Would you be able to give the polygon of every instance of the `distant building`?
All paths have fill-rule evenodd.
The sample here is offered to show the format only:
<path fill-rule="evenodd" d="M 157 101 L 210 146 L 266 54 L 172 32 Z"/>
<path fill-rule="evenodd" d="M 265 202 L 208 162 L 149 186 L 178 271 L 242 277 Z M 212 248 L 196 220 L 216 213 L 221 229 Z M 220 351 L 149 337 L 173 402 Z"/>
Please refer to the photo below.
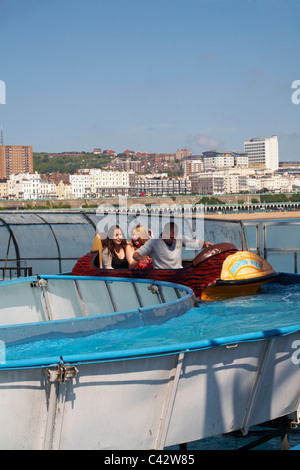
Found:
<path fill-rule="evenodd" d="M 54 182 L 47 179 L 41 178 L 41 175 L 35 172 L 36 173 L 28 173 L 12 174 L 7 181 L 8 187 L 8 193 L 7 195 L 9 199 L 34 199 L 51 198 L 55 198 L 57 193 L 56 190 L 56 186 Z"/>
<path fill-rule="evenodd" d="M 156 195 L 162 195 L 164 196 L 172 194 L 176 195 L 182 194 L 186 195 L 191 194 L 191 181 L 187 178 L 171 178 L 160 176 L 153 177 L 153 174 L 152 177 L 145 177 L 147 176 L 139 177 L 136 181 L 136 185 L 139 193 L 143 193 L 147 196 Z"/>
<path fill-rule="evenodd" d="M 74 198 L 73 189 L 71 183 L 66 183 L 62 180 L 57 183 L 56 186 L 56 194 L 58 199 L 70 199 Z"/>
<path fill-rule="evenodd" d="M 0 180 L 0 199 L 7 199 L 8 197 L 8 188 L 7 179 L 2 179 L 4 180 Z"/>
<path fill-rule="evenodd" d="M 116 152 L 114 150 L 108 149 L 103 151 L 103 155 L 114 156 L 116 156 Z"/>
<path fill-rule="evenodd" d="M 87 198 L 94 197 L 94 198 L 115 196 L 122 195 L 129 195 L 130 189 L 130 185 L 133 172 L 117 171 L 103 171 L 99 169 L 91 169 L 84 172 L 77 173 L 69 176 L 69 180 L 72 186 L 73 196 L 76 198 Z"/>
<path fill-rule="evenodd" d="M 183 160 L 182 164 L 184 175 L 184 176 L 188 176 L 194 173 L 198 173 L 202 171 L 203 169 L 203 163 L 202 158 L 198 158 L 192 159 L 193 158 L 188 158 Z"/>
<path fill-rule="evenodd" d="M 214 169 L 218 169 L 231 168 L 241 166 L 248 166 L 248 157 L 246 153 L 228 152 L 207 151 L 203 153 L 203 162 L 204 170 Z"/>
<path fill-rule="evenodd" d="M 272 170 L 273 171 L 277 171 L 279 166 L 278 141 L 278 139 L 275 135 L 269 138 L 253 138 L 249 140 L 244 142 L 244 150 L 248 155 L 249 162 L 249 166 L 254 167 L 258 167 Z"/>
<path fill-rule="evenodd" d="M 136 153 L 132 150 L 130 150 L 126 149 L 123 153 L 128 157 L 129 156 L 134 156 L 135 154 Z"/>
<path fill-rule="evenodd" d="M 32 146 L 0 145 L 0 178 L 8 178 L 11 174 L 26 173 L 33 173 L 33 155 Z"/>
<path fill-rule="evenodd" d="M 203 172 L 205 173 L 191 175 L 190 177 L 191 185 L 191 189 L 192 193 L 205 194 L 224 194 L 226 191 L 226 183 L 224 175 L 217 172 L 216 173 L 212 172 Z"/>
<path fill-rule="evenodd" d="M 102 153 L 101 148 L 95 148 L 93 152 L 95 154 L 101 154 Z"/>
<path fill-rule="evenodd" d="M 192 154 L 192 152 L 188 149 L 177 149 L 177 152 L 176 150 L 175 155 L 176 159 L 180 159 L 179 160 L 185 157 L 191 156 Z"/>
<path fill-rule="evenodd" d="M 119 171 L 128 171 L 141 172 L 141 161 L 121 160 L 116 160 L 114 164 L 115 165 L 115 169 Z"/>

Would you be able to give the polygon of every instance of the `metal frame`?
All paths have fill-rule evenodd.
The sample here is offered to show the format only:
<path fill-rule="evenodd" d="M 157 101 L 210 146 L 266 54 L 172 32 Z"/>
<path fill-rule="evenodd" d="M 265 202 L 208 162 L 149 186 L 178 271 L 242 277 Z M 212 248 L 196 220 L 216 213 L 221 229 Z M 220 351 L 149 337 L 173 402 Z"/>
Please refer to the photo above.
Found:
<path fill-rule="evenodd" d="M 27 257 L 21 256 L 21 250 L 14 231 L 15 223 L 9 223 L 5 220 L 4 215 L 6 213 L 2 213 L 0 220 L 7 229 L 9 233 L 9 237 L 13 242 L 16 254 L 15 258 L 0 259 L 0 262 L 6 262 L 15 263 L 17 268 L 21 268 L 21 263 L 25 261 L 28 262 L 33 261 L 52 260 L 57 261 L 59 267 L 58 272 L 62 273 L 62 261 L 66 261 L 71 260 L 76 262 L 78 258 L 75 252 L 74 257 L 61 257 L 61 249 L 53 226 L 58 225 L 67 225 L 67 223 L 58 221 L 56 222 L 50 222 L 42 215 L 48 212 L 43 210 L 43 214 L 29 211 L 21 215 L 32 214 L 40 220 L 40 223 L 26 223 L 26 219 L 24 222 L 24 228 L 27 226 L 33 226 L 46 225 L 51 232 L 57 249 L 57 258 L 49 257 L 46 255 L 42 257 Z M 72 216 L 73 214 L 82 216 L 83 222 L 81 223 L 87 223 L 95 228 L 96 226 L 92 218 L 82 211 L 72 212 Z M 51 214 L 62 214 L 67 215 L 68 213 L 61 211 L 51 211 Z M 9 214 L 15 214 L 15 211 L 8 211 Z M 82 224 L 77 221 L 78 226 Z M 69 223 L 74 225 L 74 221 Z"/>
<path fill-rule="evenodd" d="M 244 221 L 241 222 L 245 231 L 247 226 L 256 226 L 256 247 L 250 247 L 249 250 L 251 251 L 255 251 L 258 255 L 262 256 L 267 260 L 269 253 L 293 253 L 294 259 L 294 273 L 297 274 L 298 272 L 298 253 L 300 253 L 300 247 L 282 248 L 273 248 L 268 246 L 268 240 L 267 235 L 268 227 L 275 226 L 282 226 L 286 225 L 291 226 L 300 226 L 300 222 L 289 222 L 291 221 L 283 222 L 276 221 L 264 222 L 259 222 Z"/>
<path fill-rule="evenodd" d="M 74 261 L 74 264 L 83 255 L 90 250 L 92 243 L 92 239 L 87 238 L 86 240 L 81 239 L 81 247 L 86 243 L 86 249 L 85 253 L 78 251 L 74 252 L 74 256 L 68 257 L 62 256 L 62 248 L 55 230 L 55 225 L 69 225 L 65 220 L 51 221 L 47 220 L 46 214 L 57 215 L 62 215 L 66 217 L 70 216 L 70 225 L 77 225 L 85 224 L 93 228 L 92 233 L 97 227 L 95 219 L 96 210 L 87 212 L 81 211 L 65 211 L 61 210 L 55 211 L 26 211 L 26 213 L 22 213 L 22 222 L 9 222 L 4 215 L 16 215 L 16 211 L 8 211 L 1 214 L 0 221 L 8 231 L 9 243 L 12 241 L 14 247 L 15 253 L 14 257 L 9 257 L 9 245 L 8 246 L 6 259 L 0 259 L 0 263 L 13 265 L 20 269 L 24 262 L 33 264 L 44 260 L 47 267 L 47 261 L 56 261 L 58 265 L 56 272 L 61 273 L 65 271 L 63 268 L 63 262 Z M 38 226 L 47 226 L 51 232 L 57 252 L 54 256 L 47 256 L 46 252 L 44 256 L 28 257 L 23 252 L 21 243 L 15 233 L 14 226 L 23 224 L 25 231 L 27 226 L 35 225 L 38 231 Z M 157 220 L 160 228 L 167 214 L 171 219 L 182 218 L 182 214 L 178 214 L 169 210 L 169 214 L 161 213 L 156 213 L 147 208 L 147 213 L 141 214 L 139 210 L 133 212 L 130 207 L 124 212 L 117 210 L 111 210 L 111 213 L 116 215 L 116 221 L 125 214 L 132 218 L 136 217 L 147 216 L 148 225 Z M 239 221 L 226 221 L 226 224 L 234 224 L 235 227 L 239 227 L 238 231 L 239 244 L 242 249 L 247 249 L 248 242 L 245 229 Z M 222 226 L 225 222 L 218 219 L 205 220 L 205 224 L 213 223 Z M 30 216 L 34 215 L 35 221 L 30 220 L 26 223 L 26 215 Z M 192 221 L 196 220 L 197 215 L 192 212 L 190 215 Z M 80 218 L 83 222 L 71 220 L 74 215 Z M 48 273 L 46 266 L 43 271 L 44 274 L 55 274 L 52 272 Z M 228 239 L 231 235 L 230 230 L 228 230 Z M 66 229 L 66 244 L 68 234 Z M 235 235 L 238 232 L 232 231 Z M 210 232 L 215 232 L 212 228 Z M 33 268 L 34 273 L 37 271 Z"/>

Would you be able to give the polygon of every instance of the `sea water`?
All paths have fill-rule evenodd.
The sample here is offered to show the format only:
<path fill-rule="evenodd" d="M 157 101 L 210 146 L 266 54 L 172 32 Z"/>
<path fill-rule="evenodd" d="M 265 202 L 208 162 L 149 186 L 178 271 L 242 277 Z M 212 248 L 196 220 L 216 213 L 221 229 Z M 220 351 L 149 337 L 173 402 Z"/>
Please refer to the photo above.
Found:
<path fill-rule="evenodd" d="M 222 337 L 246 335 L 255 332 L 264 332 L 289 326 L 300 325 L 300 284 L 284 286 L 272 283 L 262 286 L 260 293 L 252 296 L 239 297 L 211 303 L 201 303 L 184 314 L 157 325 L 127 329 L 116 329 L 108 331 L 92 331 L 88 334 L 78 334 L 71 336 L 57 334 L 53 337 L 34 338 L 30 341 L 7 345 L 6 354 L 6 361 L 30 360 L 39 358 L 81 356 L 83 361 L 85 355 L 100 354 L 114 351 L 154 349 L 163 345 L 172 347 L 179 344 L 187 347 L 193 343 L 204 340 L 210 340 Z"/>

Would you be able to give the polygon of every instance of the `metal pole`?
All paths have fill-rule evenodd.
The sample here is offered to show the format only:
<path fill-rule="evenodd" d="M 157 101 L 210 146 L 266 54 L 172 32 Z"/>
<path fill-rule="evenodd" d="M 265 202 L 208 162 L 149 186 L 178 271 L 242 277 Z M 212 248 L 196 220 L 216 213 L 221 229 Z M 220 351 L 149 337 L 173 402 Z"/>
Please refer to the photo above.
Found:
<path fill-rule="evenodd" d="M 263 246 L 264 254 L 264 258 L 267 259 L 267 253 L 266 238 L 267 238 L 266 234 L 266 230 L 267 228 L 265 224 L 263 224 Z"/>
<path fill-rule="evenodd" d="M 12 236 L 11 232 L 10 232 L 8 244 L 5 263 L 3 274 L 3 281 L 5 278 L 5 272 L 7 264 L 9 251 L 10 247 L 11 240 Z M 11 278 L 11 275 L 10 276 Z"/>

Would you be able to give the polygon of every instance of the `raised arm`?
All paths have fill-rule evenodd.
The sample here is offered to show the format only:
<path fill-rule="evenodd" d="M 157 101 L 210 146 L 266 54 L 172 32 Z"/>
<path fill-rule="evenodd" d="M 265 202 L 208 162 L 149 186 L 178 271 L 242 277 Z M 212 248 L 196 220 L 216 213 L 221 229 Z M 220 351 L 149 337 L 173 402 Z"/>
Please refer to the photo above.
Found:
<path fill-rule="evenodd" d="M 195 249 L 204 248 L 213 245 L 213 243 L 207 241 L 201 240 L 190 239 L 184 236 L 183 235 L 182 241 L 183 245 L 191 249 Z"/>

